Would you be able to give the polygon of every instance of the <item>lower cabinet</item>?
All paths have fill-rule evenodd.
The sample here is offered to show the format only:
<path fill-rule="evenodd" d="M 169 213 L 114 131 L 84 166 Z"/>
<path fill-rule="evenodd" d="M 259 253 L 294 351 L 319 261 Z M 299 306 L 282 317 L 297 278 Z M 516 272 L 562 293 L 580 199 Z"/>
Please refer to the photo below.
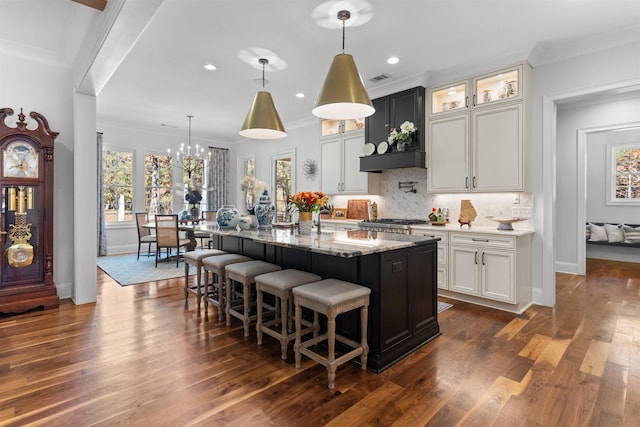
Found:
<path fill-rule="evenodd" d="M 446 231 L 412 228 L 412 234 L 440 237 L 438 244 L 438 260 L 437 283 L 439 295 L 514 312 L 521 312 L 531 304 L 530 251 L 532 232 L 512 234 L 508 232 Z"/>

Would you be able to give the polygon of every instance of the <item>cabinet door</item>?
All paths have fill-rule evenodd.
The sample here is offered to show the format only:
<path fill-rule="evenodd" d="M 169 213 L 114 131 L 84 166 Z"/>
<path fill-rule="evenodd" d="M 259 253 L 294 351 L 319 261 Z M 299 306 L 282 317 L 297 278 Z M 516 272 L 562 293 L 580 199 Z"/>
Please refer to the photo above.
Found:
<path fill-rule="evenodd" d="M 515 252 L 487 250 L 482 251 L 481 259 L 482 267 L 481 271 L 482 277 L 481 281 L 482 285 L 481 296 L 497 300 L 512 303 L 516 303 L 515 286 Z"/>
<path fill-rule="evenodd" d="M 449 290 L 467 294 L 479 295 L 478 273 L 479 269 L 479 260 L 480 254 L 478 249 L 451 245 L 450 248 L 450 257 L 449 259 L 451 276 Z"/>
<path fill-rule="evenodd" d="M 394 128 L 399 129 L 400 125 L 405 121 L 413 122 L 418 129 L 413 138 L 415 144 L 417 144 L 416 149 L 424 151 L 424 134 L 425 130 L 424 93 L 424 88 L 420 87 L 415 88 L 399 92 L 390 96 L 391 102 L 390 128 Z"/>
<path fill-rule="evenodd" d="M 467 88 L 468 84 L 467 81 L 463 81 L 439 87 L 429 90 L 429 112 L 431 116 L 443 113 L 450 113 L 458 110 L 463 111 L 468 108 Z"/>
<path fill-rule="evenodd" d="M 443 119 L 431 121 L 429 125 L 429 139 L 427 161 L 427 181 L 428 191 L 435 193 L 464 192 L 469 191 L 469 157 L 468 114 L 457 115 Z"/>
<path fill-rule="evenodd" d="M 473 94 L 472 103 L 473 107 L 523 99 L 523 66 L 520 65 L 514 68 L 502 70 L 481 76 L 473 80 Z"/>
<path fill-rule="evenodd" d="M 343 163 L 344 167 L 343 182 L 343 192 L 350 193 L 367 193 L 368 189 L 368 173 L 359 171 L 360 165 L 359 156 L 363 155 L 364 135 L 361 133 L 355 135 L 343 136 Z"/>
<path fill-rule="evenodd" d="M 390 130 L 389 121 L 390 112 L 389 105 L 389 96 L 384 97 L 372 100 L 373 107 L 375 108 L 374 114 L 366 118 L 365 133 L 365 141 L 372 143 L 377 146 L 381 141 L 387 141 Z"/>
<path fill-rule="evenodd" d="M 337 137 L 325 140 L 321 142 L 321 191 L 328 194 L 335 194 L 339 192 L 342 178 L 341 169 L 341 164 L 342 158 L 341 151 L 341 137 L 337 135 Z"/>
<path fill-rule="evenodd" d="M 504 107 L 477 111 L 472 114 L 473 138 L 473 178 L 471 183 L 473 191 L 523 191 L 523 118 L 522 103 Z"/>

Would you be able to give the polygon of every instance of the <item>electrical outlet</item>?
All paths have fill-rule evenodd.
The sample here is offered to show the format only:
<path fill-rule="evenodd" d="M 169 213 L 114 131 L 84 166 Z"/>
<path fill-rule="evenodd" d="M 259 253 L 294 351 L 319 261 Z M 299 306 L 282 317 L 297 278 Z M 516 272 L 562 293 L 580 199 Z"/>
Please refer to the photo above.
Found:
<path fill-rule="evenodd" d="M 530 207 L 512 207 L 512 217 L 517 218 L 531 218 L 532 216 L 532 208 Z"/>

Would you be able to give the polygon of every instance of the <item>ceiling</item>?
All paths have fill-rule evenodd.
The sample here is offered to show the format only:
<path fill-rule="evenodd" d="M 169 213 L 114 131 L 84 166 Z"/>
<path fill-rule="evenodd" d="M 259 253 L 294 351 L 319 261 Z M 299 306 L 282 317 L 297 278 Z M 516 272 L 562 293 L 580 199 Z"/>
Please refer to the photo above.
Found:
<path fill-rule="evenodd" d="M 188 124 L 187 115 L 193 115 L 192 130 L 194 138 L 224 144 L 244 139 L 237 134 L 259 85 L 262 72 L 257 58 L 263 56 L 270 60 L 266 73 L 267 85 L 286 128 L 291 129 L 315 119 L 311 111 L 333 56 L 341 51 L 341 24 L 335 16 L 343 8 L 352 10 L 352 19 L 347 22 L 345 52 L 352 54 L 372 98 L 418 85 L 433 85 L 528 59 L 534 65 L 640 39 L 640 0 L 371 0 L 331 1 L 327 2 L 292 0 L 144 0 L 109 0 L 103 13 L 69 0 L 0 0 L 0 48 L 23 53 L 28 51 L 50 61 L 72 64 L 86 35 L 105 23 L 105 16 L 117 16 L 107 43 L 102 44 L 103 54 L 119 44 L 122 59 L 94 61 L 93 68 L 104 67 L 108 72 L 105 84 L 98 87 L 97 109 L 100 122 L 139 127 L 186 135 Z M 391 66 L 385 62 L 389 56 L 399 57 L 399 63 Z M 383 74 L 389 77 L 376 83 L 368 80 Z M 208 72 L 203 66 L 210 63 L 218 68 Z M 295 97 L 298 92 L 306 94 L 303 99 Z M 121 7 L 120 14 L 113 12 L 116 6 Z"/>

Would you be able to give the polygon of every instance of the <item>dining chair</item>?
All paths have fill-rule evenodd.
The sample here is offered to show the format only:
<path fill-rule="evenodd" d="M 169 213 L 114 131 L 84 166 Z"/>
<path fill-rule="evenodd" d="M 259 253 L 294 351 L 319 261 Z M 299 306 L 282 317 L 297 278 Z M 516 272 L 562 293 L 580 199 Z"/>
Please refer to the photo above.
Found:
<path fill-rule="evenodd" d="M 217 215 L 217 211 L 208 211 L 204 210 L 206 211 L 202 211 L 202 218 L 206 221 L 215 222 Z M 199 238 L 201 243 L 200 248 L 204 249 L 203 241 L 205 238 L 210 239 L 210 234 L 205 231 L 195 231 L 195 238 Z M 211 239 L 208 242 L 208 249 L 211 249 L 212 243 Z"/>
<path fill-rule="evenodd" d="M 138 238 L 138 245 L 137 260 L 139 260 L 141 245 L 144 243 L 148 244 L 147 257 L 149 257 L 150 253 L 151 245 L 156 243 L 156 236 L 152 232 L 152 228 L 143 227 L 143 225 L 148 223 L 148 216 L 147 212 L 137 212 L 135 214 L 137 226 Z"/>
<path fill-rule="evenodd" d="M 176 267 L 178 267 L 180 258 L 180 247 L 187 247 L 190 243 L 190 239 L 181 239 L 179 236 L 178 219 L 178 215 L 155 215 L 156 239 L 157 239 L 156 248 L 156 253 L 155 264 L 157 268 L 158 259 L 161 253 L 161 249 L 165 247 L 167 254 L 167 261 L 172 254 L 172 249 L 176 248 Z"/>

